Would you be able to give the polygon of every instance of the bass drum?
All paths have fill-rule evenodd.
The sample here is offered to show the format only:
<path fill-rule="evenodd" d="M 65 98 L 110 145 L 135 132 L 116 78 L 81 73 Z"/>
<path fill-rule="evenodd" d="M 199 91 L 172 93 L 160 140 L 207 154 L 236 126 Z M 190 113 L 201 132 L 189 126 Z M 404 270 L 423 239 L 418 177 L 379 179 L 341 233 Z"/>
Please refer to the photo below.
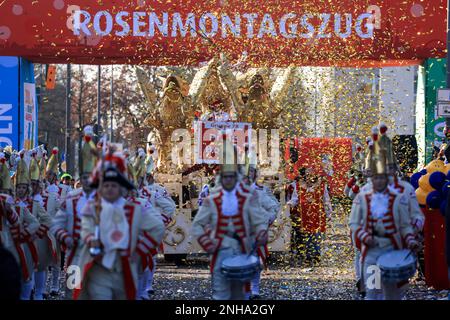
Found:
<path fill-rule="evenodd" d="M 383 281 L 390 283 L 397 283 L 405 281 L 414 276 L 416 272 L 417 268 L 417 260 L 415 255 L 409 250 L 394 250 L 383 254 L 378 258 L 377 262 L 377 266 L 379 267 Z"/>

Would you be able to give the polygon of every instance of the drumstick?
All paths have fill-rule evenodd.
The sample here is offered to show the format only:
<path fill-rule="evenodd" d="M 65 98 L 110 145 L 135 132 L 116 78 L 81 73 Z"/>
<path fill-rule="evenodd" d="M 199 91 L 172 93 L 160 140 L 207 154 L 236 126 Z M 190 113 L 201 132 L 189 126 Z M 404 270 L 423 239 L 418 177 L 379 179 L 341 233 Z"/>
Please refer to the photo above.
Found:
<path fill-rule="evenodd" d="M 411 249 L 410 251 L 406 257 L 403 259 L 406 260 L 413 252 Z"/>

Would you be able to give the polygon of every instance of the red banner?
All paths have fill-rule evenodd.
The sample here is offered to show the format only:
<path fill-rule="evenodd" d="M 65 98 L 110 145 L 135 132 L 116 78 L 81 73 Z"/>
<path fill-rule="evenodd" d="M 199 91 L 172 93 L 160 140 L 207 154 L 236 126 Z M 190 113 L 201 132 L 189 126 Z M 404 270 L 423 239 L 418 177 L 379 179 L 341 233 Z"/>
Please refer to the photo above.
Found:
<path fill-rule="evenodd" d="M 163 65 L 196 65 L 209 59 L 217 53 L 225 53 L 234 61 L 246 55 L 248 65 L 269 65 L 273 66 L 302 65 L 373 66 L 417 63 L 428 57 L 444 57 L 446 46 L 446 0 L 413 1 L 383 0 L 358 0 L 348 1 L 298 0 L 290 1 L 268 0 L 225 0 L 209 1 L 187 0 L 158 1 L 150 0 L 119 1 L 65 0 L 0 0 L 0 55 L 23 56 L 35 62 L 106 64 L 121 63 Z"/>
<path fill-rule="evenodd" d="M 298 174 L 300 168 L 308 168 L 313 176 L 319 176 L 326 177 L 329 185 L 331 195 L 336 196 L 341 196 L 347 181 L 347 176 L 352 164 L 352 140 L 349 138 L 301 138 L 297 146 L 294 146 L 298 153 L 298 160 L 295 164 L 292 173 L 287 170 L 286 174 L 289 179 L 294 179 Z"/>

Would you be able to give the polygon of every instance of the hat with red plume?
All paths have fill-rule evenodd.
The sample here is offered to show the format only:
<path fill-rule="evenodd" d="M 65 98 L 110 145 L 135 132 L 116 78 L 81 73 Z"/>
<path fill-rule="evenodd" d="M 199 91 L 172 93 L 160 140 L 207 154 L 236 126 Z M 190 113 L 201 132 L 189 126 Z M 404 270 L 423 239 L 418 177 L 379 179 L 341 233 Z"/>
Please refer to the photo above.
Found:
<path fill-rule="evenodd" d="M 125 158 L 122 153 L 118 152 L 114 152 L 106 155 L 103 160 L 99 161 L 92 175 L 92 181 L 91 186 L 94 188 L 98 188 L 100 181 L 100 177 L 102 177 L 104 182 L 112 181 L 118 183 L 122 186 L 129 190 L 135 189 L 133 185 L 127 178 L 127 169 L 126 162 Z"/>

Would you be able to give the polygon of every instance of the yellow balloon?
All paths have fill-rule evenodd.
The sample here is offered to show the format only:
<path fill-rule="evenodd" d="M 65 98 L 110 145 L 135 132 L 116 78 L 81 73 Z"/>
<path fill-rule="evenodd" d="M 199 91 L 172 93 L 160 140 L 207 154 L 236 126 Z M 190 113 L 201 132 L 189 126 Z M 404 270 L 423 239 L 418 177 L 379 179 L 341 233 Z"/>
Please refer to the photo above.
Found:
<path fill-rule="evenodd" d="M 426 199 L 429 193 L 425 191 L 419 187 L 416 191 L 415 190 L 416 194 L 417 200 L 420 205 L 426 205 Z"/>
<path fill-rule="evenodd" d="M 420 188 L 424 191 L 428 193 L 434 190 L 432 186 L 429 183 L 429 178 L 431 174 L 432 173 L 427 173 L 426 175 L 422 176 L 419 180 L 419 188 Z"/>
<path fill-rule="evenodd" d="M 448 173 L 446 171 L 446 167 L 443 161 L 441 160 L 433 160 L 426 166 L 427 174 L 430 174 L 434 172 L 439 171 L 444 173 Z"/>

